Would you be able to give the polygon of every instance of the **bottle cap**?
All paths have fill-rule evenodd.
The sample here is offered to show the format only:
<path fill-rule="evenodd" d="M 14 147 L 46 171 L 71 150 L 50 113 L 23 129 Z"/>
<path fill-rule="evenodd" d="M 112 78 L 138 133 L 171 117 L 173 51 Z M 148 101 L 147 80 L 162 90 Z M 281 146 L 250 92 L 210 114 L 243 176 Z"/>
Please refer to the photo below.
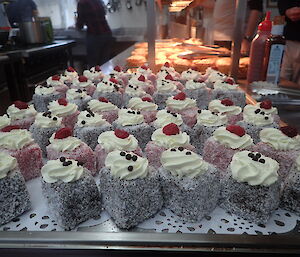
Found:
<path fill-rule="evenodd" d="M 258 27 L 258 30 L 263 31 L 268 31 L 270 32 L 272 28 L 272 22 L 270 18 L 271 14 L 270 10 L 269 12 L 268 10 L 266 14 L 265 20 L 260 23 Z"/>

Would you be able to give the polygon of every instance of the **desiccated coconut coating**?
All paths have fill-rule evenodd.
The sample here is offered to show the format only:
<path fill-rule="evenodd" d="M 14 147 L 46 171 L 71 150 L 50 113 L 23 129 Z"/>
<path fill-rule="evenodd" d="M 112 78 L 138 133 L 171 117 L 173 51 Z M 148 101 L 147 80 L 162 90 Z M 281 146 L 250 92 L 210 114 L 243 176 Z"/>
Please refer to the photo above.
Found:
<path fill-rule="evenodd" d="M 61 97 L 62 97 L 62 94 L 58 93 L 54 94 L 48 95 L 42 95 L 34 94 L 33 96 L 33 100 L 34 106 L 36 110 L 36 111 L 41 112 L 47 112 L 48 110 L 48 106 L 50 102 L 57 100 Z"/>

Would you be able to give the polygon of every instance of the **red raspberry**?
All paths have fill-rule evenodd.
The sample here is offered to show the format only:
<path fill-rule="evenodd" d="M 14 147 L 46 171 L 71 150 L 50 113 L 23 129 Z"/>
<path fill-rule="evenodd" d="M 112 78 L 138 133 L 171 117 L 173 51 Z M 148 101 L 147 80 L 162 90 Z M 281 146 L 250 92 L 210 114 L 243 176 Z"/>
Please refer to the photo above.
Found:
<path fill-rule="evenodd" d="M 20 129 L 20 127 L 16 125 L 9 125 L 11 126 L 7 126 L 1 129 L 1 132 L 11 132 L 9 131 Z"/>
<path fill-rule="evenodd" d="M 57 81 L 61 80 L 60 79 L 60 76 L 58 75 L 54 75 L 53 77 L 52 75 L 52 80 Z"/>
<path fill-rule="evenodd" d="M 78 80 L 80 81 L 78 82 L 87 82 L 88 80 L 88 78 L 84 76 L 80 75 L 82 76 L 79 76 Z"/>
<path fill-rule="evenodd" d="M 100 72 L 101 71 L 101 67 L 98 65 L 96 66 L 95 67 L 95 71 Z"/>
<path fill-rule="evenodd" d="M 186 99 L 186 94 L 183 92 L 181 92 L 179 93 L 172 98 L 175 100 L 181 100 L 182 101 Z"/>
<path fill-rule="evenodd" d="M 146 65 L 142 65 L 141 68 L 145 70 L 149 69 L 148 68 Z"/>
<path fill-rule="evenodd" d="M 296 128 L 289 126 L 285 126 L 280 128 L 281 132 L 289 137 L 293 138 L 294 137 L 298 135 L 298 132 Z"/>
<path fill-rule="evenodd" d="M 173 123 L 171 123 L 169 124 L 164 127 L 163 128 L 163 132 L 164 134 L 169 136 L 174 135 L 176 135 L 180 133 L 179 127 L 175 124 Z"/>
<path fill-rule="evenodd" d="M 72 136 L 72 132 L 70 128 L 63 128 L 59 130 L 55 133 L 55 137 L 53 138 L 58 139 L 62 139 Z"/>
<path fill-rule="evenodd" d="M 143 96 L 142 101 L 149 102 L 153 102 L 153 100 L 149 97 L 144 97 Z"/>
<path fill-rule="evenodd" d="M 271 109 L 272 108 L 272 104 L 271 100 L 267 99 L 265 100 L 260 103 L 260 107 L 264 109 Z"/>
<path fill-rule="evenodd" d="M 110 78 L 110 80 L 109 81 L 113 83 L 118 84 L 118 80 L 114 78 Z"/>
<path fill-rule="evenodd" d="M 165 67 L 170 68 L 170 63 L 168 62 L 167 61 L 164 65 Z"/>
<path fill-rule="evenodd" d="M 235 83 L 234 79 L 230 77 L 227 77 L 225 80 L 225 82 L 229 84 L 234 85 Z"/>
<path fill-rule="evenodd" d="M 140 76 L 138 79 L 140 81 L 145 82 L 146 78 L 145 80 L 145 76 L 141 75 Z"/>
<path fill-rule="evenodd" d="M 226 130 L 241 137 L 245 135 L 246 134 L 245 129 L 239 126 L 235 125 L 228 125 L 226 128 Z"/>
<path fill-rule="evenodd" d="M 28 108 L 28 104 L 22 101 L 14 101 L 13 103 L 15 106 L 16 107 L 21 110 L 22 109 L 27 109 Z"/>
<path fill-rule="evenodd" d="M 122 68 L 119 66 L 115 66 L 114 69 L 115 71 L 120 72 L 122 71 Z"/>
<path fill-rule="evenodd" d="M 127 132 L 123 130 L 117 129 L 114 131 L 115 136 L 122 139 L 128 138 L 130 134 Z"/>
<path fill-rule="evenodd" d="M 67 70 L 69 72 L 75 72 L 75 69 L 72 67 L 68 67 Z"/>
<path fill-rule="evenodd" d="M 107 98 L 103 97 L 99 97 L 98 99 L 101 103 L 102 102 L 108 103 L 109 102 Z"/>
<path fill-rule="evenodd" d="M 67 106 L 68 102 L 65 98 L 62 98 L 58 99 L 59 106 L 60 105 Z"/>
<path fill-rule="evenodd" d="M 225 105 L 226 106 L 233 106 L 234 105 L 233 101 L 227 98 L 225 100 L 224 98 L 221 102 L 221 104 Z"/>
<path fill-rule="evenodd" d="M 169 74 L 164 78 L 167 80 L 175 81 L 174 80 L 173 78 L 172 75 Z"/>

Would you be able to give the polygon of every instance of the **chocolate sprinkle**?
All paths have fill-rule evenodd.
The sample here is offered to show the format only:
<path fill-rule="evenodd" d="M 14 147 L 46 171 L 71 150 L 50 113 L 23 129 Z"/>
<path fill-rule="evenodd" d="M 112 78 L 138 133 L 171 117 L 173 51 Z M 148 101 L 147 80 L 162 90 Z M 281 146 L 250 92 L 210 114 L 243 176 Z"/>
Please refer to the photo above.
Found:
<path fill-rule="evenodd" d="M 53 117 L 53 120 L 56 121 L 57 121 L 57 117 Z"/>
<path fill-rule="evenodd" d="M 128 171 L 131 171 L 129 172 L 133 171 L 133 166 L 128 166 Z"/>
<path fill-rule="evenodd" d="M 189 152 L 186 152 L 186 155 L 191 155 L 193 153 Z"/>
<path fill-rule="evenodd" d="M 201 110 L 198 110 L 198 114 L 201 114 Z"/>
<path fill-rule="evenodd" d="M 87 123 L 83 120 L 81 123 L 82 123 L 83 125 Z"/>
<path fill-rule="evenodd" d="M 256 109 L 255 112 L 255 114 L 258 114 L 261 110 L 260 109 Z"/>
<path fill-rule="evenodd" d="M 260 164 L 261 163 L 265 163 L 265 159 L 259 159 Z"/>
<path fill-rule="evenodd" d="M 63 166 L 68 166 L 72 164 L 72 161 L 65 161 L 67 162 L 63 162 Z"/>
<path fill-rule="evenodd" d="M 172 148 L 171 151 L 176 152 L 176 149 Z"/>
<path fill-rule="evenodd" d="M 135 161 L 133 162 L 137 161 L 138 157 L 137 159 L 137 156 L 133 155 L 135 156 L 132 156 L 132 161 Z"/>
<path fill-rule="evenodd" d="M 63 162 L 67 161 L 66 160 L 66 158 L 64 157 L 60 157 L 60 161 Z"/>
<path fill-rule="evenodd" d="M 130 154 L 126 154 L 126 158 L 127 160 L 131 160 L 131 155 Z"/>
<path fill-rule="evenodd" d="M 124 152 L 120 152 L 121 157 L 122 156 L 125 156 L 127 154 Z"/>
<path fill-rule="evenodd" d="M 178 149 L 179 151 L 183 151 L 185 149 L 183 147 L 179 147 Z"/>
<path fill-rule="evenodd" d="M 269 118 L 270 117 L 265 117 L 265 120 L 268 120 Z"/>

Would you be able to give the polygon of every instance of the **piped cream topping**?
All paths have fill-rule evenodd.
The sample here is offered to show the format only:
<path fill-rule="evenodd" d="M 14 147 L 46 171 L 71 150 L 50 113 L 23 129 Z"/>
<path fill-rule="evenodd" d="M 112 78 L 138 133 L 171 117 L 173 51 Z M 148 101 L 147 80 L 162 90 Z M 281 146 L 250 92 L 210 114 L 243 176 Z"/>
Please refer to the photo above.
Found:
<path fill-rule="evenodd" d="M 226 115 L 223 115 L 218 113 L 214 113 L 208 110 L 202 110 L 200 114 L 198 114 L 197 119 L 197 124 L 202 125 L 209 127 L 214 126 L 222 126 L 226 124 L 228 120 Z"/>
<path fill-rule="evenodd" d="M 129 100 L 128 107 L 134 110 L 145 111 L 155 111 L 159 108 L 158 107 L 155 103 L 144 101 L 140 98 L 138 97 L 134 97 Z"/>
<path fill-rule="evenodd" d="M 247 105 L 244 107 L 243 114 L 243 118 L 245 122 L 256 125 L 257 126 L 264 126 L 268 125 L 273 124 L 274 120 L 272 116 L 272 115 L 266 113 L 259 108 L 254 107 L 256 106 L 251 105 Z"/>
<path fill-rule="evenodd" d="M 218 80 L 218 82 L 217 80 L 214 84 L 214 89 L 219 90 L 226 90 L 224 91 L 232 90 L 236 90 L 238 86 L 237 84 L 232 84 L 234 85 L 227 83 L 228 82 Z"/>
<path fill-rule="evenodd" d="M 166 105 L 167 107 L 172 109 L 173 110 L 177 110 L 179 111 L 188 109 L 197 107 L 196 100 L 189 98 L 187 98 L 183 100 L 176 100 L 172 97 L 169 97 L 166 102 Z"/>
<path fill-rule="evenodd" d="M 195 80 L 199 78 L 200 77 L 200 73 L 192 69 L 188 69 L 188 70 L 182 72 L 181 74 L 181 78 L 184 80 Z"/>
<path fill-rule="evenodd" d="M 184 147 L 190 144 L 190 139 L 189 135 L 185 132 L 181 132 L 180 130 L 180 133 L 175 135 L 167 135 L 163 133 L 163 129 L 162 128 L 158 128 L 160 129 L 155 130 L 151 137 L 151 140 L 155 142 L 155 144 L 156 144 L 167 149 L 169 148 L 180 147 L 180 146 Z"/>
<path fill-rule="evenodd" d="M 118 119 L 115 121 L 119 124 L 123 126 L 135 125 L 142 124 L 144 121 L 144 116 L 138 111 L 133 110 L 129 109 L 120 109 L 118 113 Z"/>
<path fill-rule="evenodd" d="M 55 92 L 55 88 L 51 86 L 47 86 L 47 87 L 40 85 L 38 85 L 35 89 L 35 94 L 40 95 L 49 95 L 54 93 Z"/>
<path fill-rule="evenodd" d="M 82 143 L 82 141 L 74 137 L 70 137 L 72 136 L 62 139 L 55 139 L 55 133 L 54 133 L 49 140 L 50 143 L 53 149 L 59 152 L 73 151 L 74 150 L 79 147 Z"/>
<path fill-rule="evenodd" d="M 51 114 L 52 113 L 38 113 L 35 120 L 34 124 L 36 127 L 43 128 L 52 128 L 59 127 L 61 126 L 62 118 L 60 118 Z"/>
<path fill-rule="evenodd" d="M 29 105 L 27 109 L 20 109 L 18 108 L 13 104 L 9 106 L 7 110 L 7 113 L 11 119 L 11 121 L 18 120 L 26 118 L 35 116 L 37 113 L 37 111 L 35 110 L 33 105 Z"/>
<path fill-rule="evenodd" d="M 77 105 L 72 103 L 68 103 L 66 106 L 62 105 L 59 104 L 58 101 L 53 101 L 49 103 L 48 108 L 50 112 L 54 115 L 58 116 L 59 117 L 63 117 L 74 114 L 78 109 Z"/>
<path fill-rule="evenodd" d="M 171 93 L 177 89 L 177 86 L 175 81 L 168 80 L 162 79 L 158 79 L 157 82 L 157 92 L 160 93 Z"/>
<path fill-rule="evenodd" d="M 100 114 L 86 111 L 82 111 L 78 116 L 77 126 L 80 127 L 97 127 L 106 125 L 110 125 L 109 124 Z"/>
<path fill-rule="evenodd" d="M 107 102 L 102 102 L 98 100 L 92 99 L 94 100 L 89 101 L 88 103 L 88 107 L 91 111 L 96 112 L 110 111 L 114 110 L 118 110 L 118 107 L 116 106 L 110 102 L 106 103 Z"/>
<path fill-rule="evenodd" d="M 204 82 L 200 82 L 192 80 L 188 80 L 185 85 L 185 88 L 189 90 L 199 89 L 201 88 L 205 89 L 206 88 L 206 84 Z"/>
<path fill-rule="evenodd" d="M 5 127 L 10 125 L 11 124 L 11 120 L 6 114 L 2 116 L 0 116 L 0 129 L 4 128 Z"/>
<path fill-rule="evenodd" d="M 0 146 L 7 149 L 12 150 L 19 150 L 28 145 L 34 142 L 34 140 L 33 140 L 30 132 L 24 129 L 17 129 L 15 130 L 11 130 L 10 132 L 6 132 L 0 133 Z"/>
<path fill-rule="evenodd" d="M 86 91 L 85 91 L 81 89 L 77 89 L 71 88 L 73 89 L 69 89 L 66 93 L 66 99 L 69 100 L 78 100 L 76 99 L 86 100 L 91 99 L 91 96 L 87 95 Z"/>
<path fill-rule="evenodd" d="M 15 158 L 4 152 L 0 152 L 0 179 L 6 178 L 8 174 L 17 167 L 17 160 Z"/>
<path fill-rule="evenodd" d="M 208 108 L 211 112 L 216 112 L 221 114 L 232 115 L 237 115 L 241 113 L 242 111 L 241 107 L 233 105 L 231 106 L 222 105 L 221 100 L 215 99 L 210 102 Z"/>

